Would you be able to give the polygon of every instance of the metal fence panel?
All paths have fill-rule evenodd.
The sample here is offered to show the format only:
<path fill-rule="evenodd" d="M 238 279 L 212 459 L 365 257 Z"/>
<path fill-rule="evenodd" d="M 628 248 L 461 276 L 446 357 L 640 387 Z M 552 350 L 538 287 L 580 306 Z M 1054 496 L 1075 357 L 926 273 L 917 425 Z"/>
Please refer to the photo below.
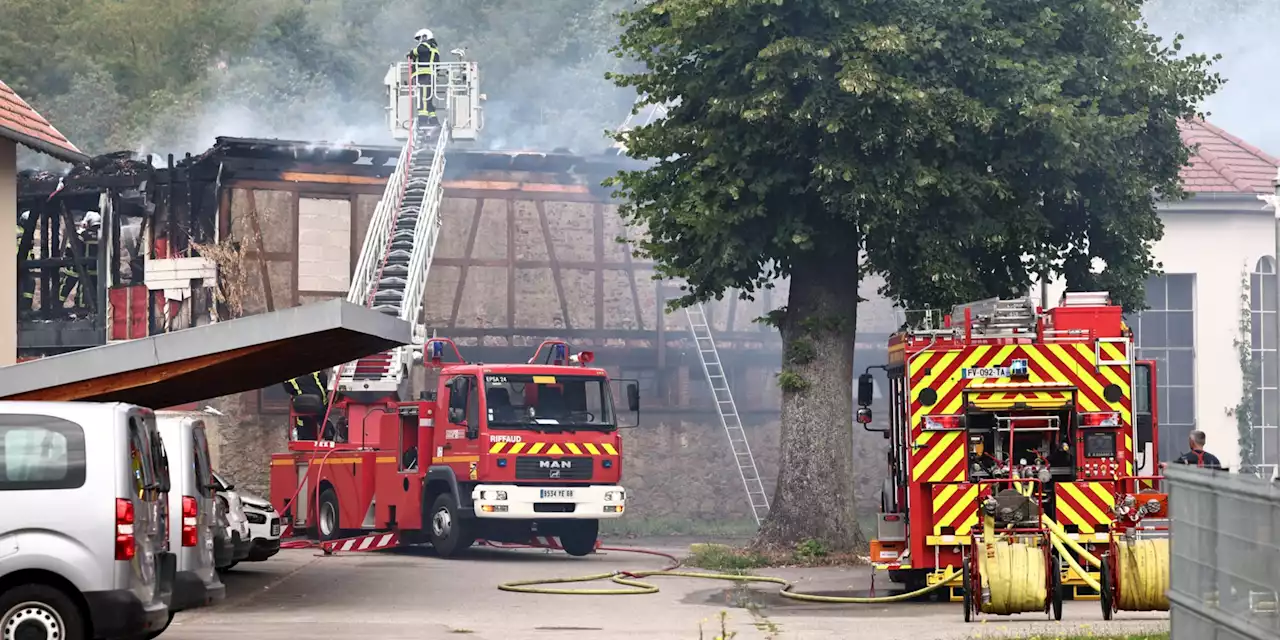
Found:
<path fill-rule="evenodd" d="M 1280 640 L 1280 615 L 1277 603 L 1280 598 L 1280 483 L 1261 480 L 1256 477 L 1171 464 L 1166 471 L 1170 499 L 1171 559 L 1170 593 L 1172 638 L 1176 640 Z"/>

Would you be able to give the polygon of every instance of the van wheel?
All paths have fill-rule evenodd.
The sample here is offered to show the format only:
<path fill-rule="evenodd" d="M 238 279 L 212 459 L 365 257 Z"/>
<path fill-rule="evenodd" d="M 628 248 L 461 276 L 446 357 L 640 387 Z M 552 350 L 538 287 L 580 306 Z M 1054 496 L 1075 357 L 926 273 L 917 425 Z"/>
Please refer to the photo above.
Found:
<path fill-rule="evenodd" d="M 561 533 L 560 540 L 561 546 L 571 556 L 579 557 L 587 555 L 593 552 L 598 538 L 598 520 L 583 520 L 570 523 L 569 528 Z"/>
<path fill-rule="evenodd" d="M 317 525 L 320 540 L 325 541 L 341 538 L 338 498 L 332 488 L 324 490 L 321 494 L 318 512 Z"/>
<path fill-rule="evenodd" d="M 24 584 L 5 591 L 0 597 L 0 632 L 6 638 L 31 638 L 51 640 L 79 640 L 85 637 L 84 623 L 79 610 L 67 595 L 57 588 L 42 584 Z"/>
<path fill-rule="evenodd" d="M 439 496 L 434 500 L 427 525 L 430 542 L 440 556 L 446 558 L 456 557 L 469 548 L 475 542 L 469 524 L 459 517 L 457 502 L 450 493 L 446 493 Z"/>

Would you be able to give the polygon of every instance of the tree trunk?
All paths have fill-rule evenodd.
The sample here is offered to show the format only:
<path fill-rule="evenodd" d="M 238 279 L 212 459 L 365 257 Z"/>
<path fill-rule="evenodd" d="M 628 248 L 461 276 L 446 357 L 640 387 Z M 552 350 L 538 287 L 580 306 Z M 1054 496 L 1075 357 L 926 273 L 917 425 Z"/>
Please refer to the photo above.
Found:
<path fill-rule="evenodd" d="M 783 372 L 778 376 L 782 394 L 780 471 L 769 514 L 757 537 L 756 545 L 790 546 L 813 539 L 833 551 L 862 550 L 867 543 L 858 523 L 854 488 L 853 413 L 853 363 L 858 291 L 857 265 L 844 264 L 794 269 L 791 275 L 788 305 L 779 325 L 783 346 Z"/>

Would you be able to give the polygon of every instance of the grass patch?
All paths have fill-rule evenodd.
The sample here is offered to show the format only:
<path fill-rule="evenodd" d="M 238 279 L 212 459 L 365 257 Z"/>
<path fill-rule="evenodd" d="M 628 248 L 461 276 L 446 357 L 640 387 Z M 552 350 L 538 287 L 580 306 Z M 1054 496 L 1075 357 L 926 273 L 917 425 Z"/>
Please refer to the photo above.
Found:
<path fill-rule="evenodd" d="M 684 565 L 728 573 L 743 574 L 758 568 L 834 566 L 844 566 L 864 563 L 856 554 L 834 553 L 817 541 L 807 540 L 790 549 L 761 549 L 743 548 L 720 544 L 697 544 L 691 546 L 689 556 L 684 559 Z"/>
<path fill-rule="evenodd" d="M 1161 632 L 1159 633 L 1148 633 L 1124 635 L 1098 635 L 1090 633 L 1084 634 L 1060 635 L 1050 635 L 1042 634 L 1027 636 L 1007 636 L 1007 640 L 1170 640 L 1170 632 Z"/>

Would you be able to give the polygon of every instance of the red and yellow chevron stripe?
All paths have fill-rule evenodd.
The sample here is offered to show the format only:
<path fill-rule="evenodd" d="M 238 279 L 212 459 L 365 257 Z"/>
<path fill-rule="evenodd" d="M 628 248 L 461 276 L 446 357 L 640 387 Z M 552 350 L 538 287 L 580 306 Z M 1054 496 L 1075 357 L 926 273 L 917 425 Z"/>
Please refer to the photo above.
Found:
<path fill-rule="evenodd" d="M 933 485 L 932 490 L 932 532 L 934 536 L 949 535 L 968 536 L 971 529 L 979 523 L 978 508 L 979 485 L 964 483 L 959 484 Z"/>
<path fill-rule="evenodd" d="M 1030 388 L 1017 388 L 1017 384 L 1009 386 L 1008 390 L 994 391 L 982 391 L 968 394 L 964 401 L 977 408 L 988 411 L 1005 411 L 1018 406 L 1037 409 L 1057 409 L 1070 405 L 1075 398 L 1071 390 L 1037 390 Z"/>
<path fill-rule="evenodd" d="M 961 414 L 966 397 L 971 401 L 982 400 L 990 406 L 1011 405 L 1020 397 L 1026 403 L 1061 403 L 1069 394 L 1080 412 L 1117 411 L 1126 429 L 1124 456 L 1130 473 L 1132 468 L 1131 370 L 1128 365 L 1098 364 L 1097 348 L 1104 362 L 1125 361 L 1127 343 L 1101 342 L 1072 343 L 1009 345 L 978 345 L 952 350 L 926 350 L 911 355 L 908 360 L 910 387 L 910 425 L 913 448 L 911 459 L 911 479 L 921 482 L 955 482 L 964 480 L 966 469 L 962 434 L 925 430 L 925 416 Z M 963 369 L 1007 366 L 1015 359 L 1027 359 L 1029 374 L 1026 378 L 965 379 Z M 1106 399 L 1106 387 L 1113 384 L 1120 389 L 1113 402 Z M 1036 390 L 1036 386 L 1060 388 Z M 969 389 L 972 382 L 981 387 Z"/>
<path fill-rule="evenodd" d="M 912 455 L 913 459 L 911 472 L 913 481 L 927 483 L 947 483 L 964 481 L 967 475 L 966 434 L 961 431 L 944 432 L 938 431 L 922 432 L 916 439 L 917 448 Z"/>
<path fill-rule="evenodd" d="M 558 443 L 536 442 L 494 442 L 489 449 L 489 453 L 493 454 L 564 455 L 568 454 L 575 455 L 619 455 L 615 446 L 608 443 Z"/>
<path fill-rule="evenodd" d="M 1080 534 L 1092 534 L 1097 532 L 1101 525 L 1110 525 L 1113 520 L 1112 509 L 1115 505 L 1114 482 L 1070 482 L 1055 484 L 1056 522 L 1064 527 L 1074 525 Z"/>

